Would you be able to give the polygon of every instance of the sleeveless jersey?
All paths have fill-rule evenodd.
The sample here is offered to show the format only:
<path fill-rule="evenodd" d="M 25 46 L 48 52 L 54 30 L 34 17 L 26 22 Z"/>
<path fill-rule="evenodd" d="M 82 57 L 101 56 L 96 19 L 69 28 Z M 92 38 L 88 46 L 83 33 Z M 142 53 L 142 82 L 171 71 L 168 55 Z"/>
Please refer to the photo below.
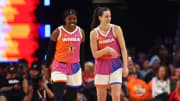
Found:
<path fill-rule="evenodd" d="M 110 24 L 110 27 L 107 33 L 105 34 L 102 33 L 99 27 L 95 28 L 95 30 L 97 33 L 97 38 L 98 50 L 104 49 L 106 47 L 110 47 L 117 51 L 118 55 L 117 59 L 118 58 L 120 57 L 120 50 L 119 43 L 116 37 L 115 38 L 115 33 L 113 29 L 114 25 Z M 101 57 L 99 58 L 102 59 L 112 59 L 112 56 L 110 54 L 106 54 Z"/>
<path fill-rule="evenodd" d="M 56 45 L 55 60 L 60 62 L 71 63 L 76 63 L 80 62 L 80 46 L 82 38 L 81 30 L 80 27 L 76 26 L 75 30 L 72 32 L 67 31 L 63 26 L 61 26 L 58 28 L 60 33 L 59 34 L 58 39 Z"/>

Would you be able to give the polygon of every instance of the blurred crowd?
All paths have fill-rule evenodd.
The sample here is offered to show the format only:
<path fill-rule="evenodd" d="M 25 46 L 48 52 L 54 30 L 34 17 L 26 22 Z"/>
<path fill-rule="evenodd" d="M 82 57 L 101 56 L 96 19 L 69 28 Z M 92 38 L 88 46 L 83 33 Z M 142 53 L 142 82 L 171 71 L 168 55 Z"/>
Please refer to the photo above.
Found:
<path fill-rule="evenodd" d="M 129 75 L 125 78 L 123 78 L 122 88 L 121 93 L 121 101 L 176 101 L 180 101 L 180 48 L 173 49 L 173 44 L 169 42 L 170 41 L 165 39 L 163 43 L 156 44 L 146 52 L 137 51 L 135 47 L 128 48 L 128 63 Z M 0 63 L 0 101 L 53 101 L 54 95 L 51 80 L 47 78 L 44 74 L 45 67 L 44 63 L 34 62 L 30 67 L 26 61 L 22 59 L 17 63 Z M 96 90 L 94 83 L 94 64 L 93 60 L 91 61 L 87 61 L 83 66 L 83 75 L 82 73 L 83 82 L 82 86 L 78 90 L 77 101 L 97 101 Z M 112 89 L 108 88 L 107 101 L 112 101 L 111 96 L 111 90 Z M 66 97 L 66 89 L 64 92 Z M 63 100 L 66 101 L 66 99 Z"/>

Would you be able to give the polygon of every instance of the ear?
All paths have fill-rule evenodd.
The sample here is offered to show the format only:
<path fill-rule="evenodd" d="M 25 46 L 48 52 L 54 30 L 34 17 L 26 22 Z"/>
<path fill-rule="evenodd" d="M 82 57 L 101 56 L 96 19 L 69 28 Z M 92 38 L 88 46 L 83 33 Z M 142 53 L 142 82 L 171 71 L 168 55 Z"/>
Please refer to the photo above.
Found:
<path fill-rule="evenodd" d="M 66 18 L 64 18 L 64 22 L 66 22 Z"/>
<path fill-rule="evenodd" d="M 98 16 L 99 21 L 101 21 L 102 17 L 100 16 Z"/>

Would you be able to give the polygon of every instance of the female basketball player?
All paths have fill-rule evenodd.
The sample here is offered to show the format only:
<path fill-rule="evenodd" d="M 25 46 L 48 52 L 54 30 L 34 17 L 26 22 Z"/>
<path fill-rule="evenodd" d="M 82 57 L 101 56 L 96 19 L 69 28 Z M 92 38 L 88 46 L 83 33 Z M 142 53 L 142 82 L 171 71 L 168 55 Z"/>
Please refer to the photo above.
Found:
<path fill-rule="evenodd" d="M 54 30 L 50 39 L 47 56 L 46 63 L 46 67 L 50 67 L 50 64 L 51 66 L 51 79 L 53 82 L 53 86 L 55 93 L 55 101 L 62 101 L 62 100 L 64 93 L 64 89 L 66 85 L 68 86 L 66 94 L 67 96 L 67 101 L 76 101 L 77 91 L 77 87 L 79 87 L 81 85 L 82 81 L 82 77 L 81 70 L 79 62 L 80 62 L 80 45 L 82 41 L 83 43 L 85 39 L 85 35 L 84 32 L 80 27 L 76 25 L 77 23 L 77 14 L 75 10 L 71 9 L 65 11 L 65 16 L 64 21 L 65 19 L 65 25 L 63 25 Z M 46 74 L 47 76 L 48 74 L 48 68 L 45 70 Z M 56 50 L 54 54 L 53 53 L 54 49 Z M 51 63 L 53 59 L 54 61 L 53 60 L 52 66 Z M 53 54 L 54 55 L 54 60 L 53 58 Z"/>
<path fill-rule="evenodd" d="M 97 7 L 94 12 L 92 24 L 91 26 L 92 30 L 90 34 L 90 38 L 91 50 L 93 55 L 95 59 L 95 85 L 97 89 L 97 93 L 98 101 L 105 101 L 106 99 L 106 88 L 109 84 L 110 85 L 112 94 L 112 97 L 113 101 L 120 101 L 120 94 L 122 79 L 122 73 L 123 71 L 123 76 L 127 76 L 128 72 L 127 65 L 127 53 L 122 31 L 120 27 L 116 25 L 110 24 L 111 18 L 111 13 L 109 8 L 103 7 Z M 121 50 L 123 61 L 123 66 L 120 59 L 120 50 Z"/>

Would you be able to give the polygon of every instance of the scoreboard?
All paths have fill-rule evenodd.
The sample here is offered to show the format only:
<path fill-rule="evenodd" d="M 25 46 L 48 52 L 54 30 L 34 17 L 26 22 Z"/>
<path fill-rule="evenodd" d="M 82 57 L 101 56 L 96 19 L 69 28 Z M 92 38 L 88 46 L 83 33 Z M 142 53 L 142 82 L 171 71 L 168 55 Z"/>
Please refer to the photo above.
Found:
<path fill-rule="evenodd" d="M 38 29 L 40 25 L 36 23 L 35 24 L 36 18 L 36 16 L 34 12 L 36 9 L 39 3 L 40 3 L 39 0 L 0 0 L 0 62 L 16 62 L 20 59 L 24 59 L 26 60 L 31 64 L 32 62 L 37 60 L 38 59 L 34 57 L 36 50 L 38 50 L 39 46 L 37 39 L 39 38 Z"/>

